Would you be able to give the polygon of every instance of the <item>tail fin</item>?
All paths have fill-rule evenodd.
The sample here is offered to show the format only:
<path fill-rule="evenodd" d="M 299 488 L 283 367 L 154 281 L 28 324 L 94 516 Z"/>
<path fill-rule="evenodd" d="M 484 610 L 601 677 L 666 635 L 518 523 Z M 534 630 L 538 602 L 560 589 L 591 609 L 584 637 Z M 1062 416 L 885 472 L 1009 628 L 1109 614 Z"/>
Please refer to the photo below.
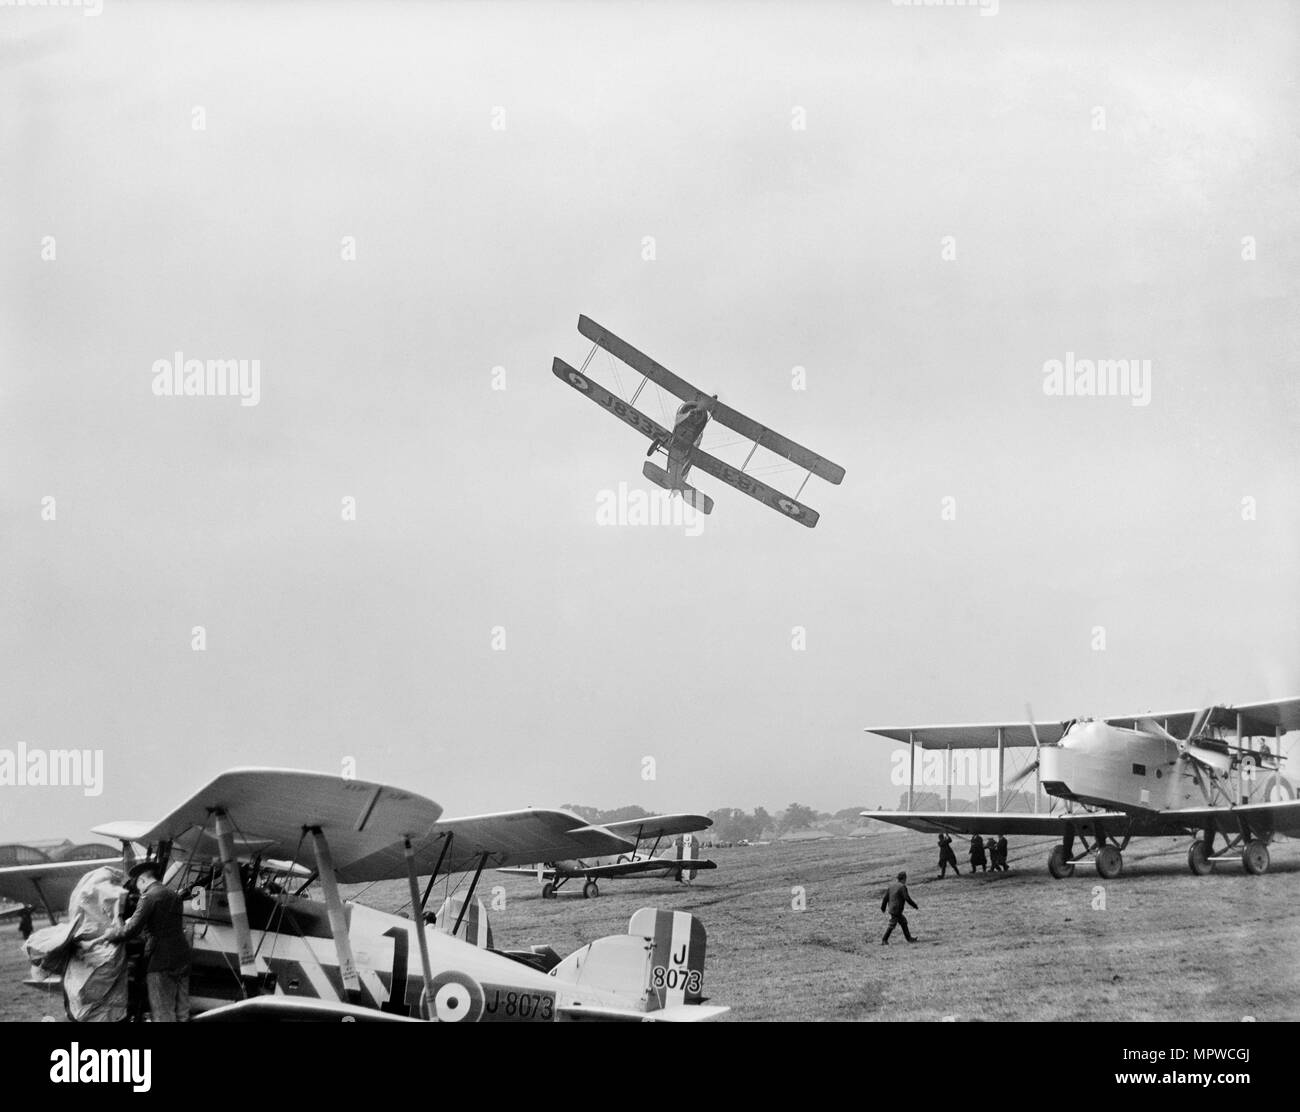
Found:
<path fill-rule="evenodd" d="M 694 861 L 699 859 L 699 850 L 698 843 L 693 834 L 687 833 L 682 835 L 677 847 L 677 860 L 683 860 Z M 692 869 L 688 870 L 683 869 L 681 873 L 682 878 L 688 881 L 693 881 L 697 875 L 697 870 Z"/>
<path fill-rule="evenodd" d="M 678 1004 L 699 1004 L 703 997 L 703 986 L 706 933 L 702 923 L 689 913 L 643 908 L 634 914 L 629 923 L 628 934 L 649 938 L 652 944 L 649 973 L 647 1010 L 655 1010 Z"/>
<path fill-rule="evenodd" d="M 702 1001 L 706 934 L 703 925 L 689 913 L 643 908 L 631 917 L 627 935 L 602 938 L 581 948 L 558 965 L 551 974 L 561 981 L 612 994 L 624 1000 L 627 1007 L 648 1013 L 685 1005 L 696 1005 Z"/>
<path fill-rule="evenodd" d="M 493 938 L 487 909 L 481 899 L 477 899 L 467 909 L 455 936 L 480 948 L 493 949 Z M 464 902 L 463 896 L 453 895 L 444 900 L 436 916 L 436 929 L 446 934 L 452 934 Z"/>
<path fill-rule="evenodd" d="M 647 460 L 643 465 L 643 475 L 658 486 L 671 491 L 676 490 L 682 494 L 683 499 L 699 512 L 705 514 L 711 514 L 714 504 L 712 497 L 683 482 L 680 487 L 674 487 L 671 478 L 666 470 Z"/>

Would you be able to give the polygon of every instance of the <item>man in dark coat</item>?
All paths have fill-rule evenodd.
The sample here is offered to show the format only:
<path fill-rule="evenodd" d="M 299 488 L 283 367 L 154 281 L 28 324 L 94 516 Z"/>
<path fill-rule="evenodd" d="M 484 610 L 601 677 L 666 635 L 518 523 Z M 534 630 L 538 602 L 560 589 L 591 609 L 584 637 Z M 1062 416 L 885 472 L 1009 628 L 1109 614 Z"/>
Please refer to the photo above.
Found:
<path fill-rule="evenodd" d="M 189 1018 L 189 983 L 191 952 L 183 922 L 183 903 L 179 895 L 161 883 L 161 870 L 156 863 L 148 862 L 133 869 L 139 901 L 129 920 L 110 929 L 105 936 L 111 941 L 124 942 L 143 933 L 146 937 L 146 981 L 153 1022 L 187 1022 Z"/>
<path fill-rule="evenodd" d="M 906 872 L 898 872 L 896 881 L 889 885 L 882 898 L 881 909 L 882 913 L 888 910 L 891 919 L 882 939 L 882 945 L 887 945 L 891 934 L 895 926 L 900 926 L 907 942 L 914 942 L 915 938 L 910 934 L 907 920 L 904 913 L 904 905 L 909 905 L 914 909 L 920 910 L 911 898 L 906 885 Z"/>
<path fill-rule="evenodd" d="M 1000 835 L 996 843 L 999 866 L 1002 871 L 1008 871 L 1007 857 L 1008 855 L 1008 843 L 1005 835 Z"/>
<path fill-rule="evenodd" d="M 953 851 L 951 837 L 945 833 L 941 833 L 938 837 L 939 859 L 940 877 L 945 878 L 947 867 L 951 866 L 955 875 L 960 875 L 957 860 Z"/>
<path fill-rule="evenodd" d="M 982 837 L 976 833 L 971 839 L 969 854 L 972 873 L 978 868 L 982 871 L 987 871 L 987 861 Z"/>

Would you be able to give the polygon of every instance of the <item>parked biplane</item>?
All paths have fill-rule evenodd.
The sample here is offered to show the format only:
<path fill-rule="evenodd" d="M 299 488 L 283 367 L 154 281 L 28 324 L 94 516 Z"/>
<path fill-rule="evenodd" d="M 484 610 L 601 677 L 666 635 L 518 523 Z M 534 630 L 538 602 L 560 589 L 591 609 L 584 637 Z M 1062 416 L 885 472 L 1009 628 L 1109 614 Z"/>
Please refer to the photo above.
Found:
<path fill-rule="evenodd" d="M 797 500 L 812 474 L 838 485 L 846 474 L 844 468 L 762 425 L 692 385 L 585 316 L 579 316 L 579 332 L 594 343 L 592 351 L 579 371 L 557 357 L 553 363 L 553 374 L 650 439 L 647 458 L 662 450 L 666 456 L 666 470 L 647 459 L 642 474 L 660 487 L 677 492 L 701 513 L 711 513 L 714 500 L 685 481 L 693 468 L 707 473 L 810 528 L 816 525 L 820 514 Z M 808 472 L 794 496 L 786 495 L 745 472 L 758 446 L 776 453 Z M 627 403 L 587 376 L 586 368 L 596 349 L 601 347 L 644 377 Z M 708 421 L 714 420 L 754 442 L 744 463 L 738 470 L 699 448 Z M 671 432 L 634 407 L 646 382 L 653 382 L 681 400 Z"/>
<path fill-rule="evenodd" d="M 569 880 L 584 878 L 583 896 L 587 898 L 599 897 L 598 880 L 635 876 L 693 881 L 698 871 L 716 869 L 715 862 L 700 859 L 693 834 L 712 825 L 712 820 L 700 815 L 677 814 L 653 816 L 602 824 L 600 828 L 621 837 L 631 836 L 634 841 L 632 852 L 619 854 L 548 862 L 527 867 L 501 868 L 498 872 L 537 876 L 541 884 L 542 899 L 552 898 Z M 661 856 L 658 851 L 661 840 L 681 834 L 681 841 Z M 640 852 L 641 843 L 654 840 L 648 852 Z"/>
<path fill-rule="evenodd" d="M 120 862 L 111 846 L 92 844 L 63 845 L 49 852 L 23 844 L 0 846 L 0 899 L 11 900 L 26 907 L 43 909 L 51 925 L 57 921 L 80 877 L 96 866 Z"/>
<path fill-rule="evenodd" d="M 690 914 L 645 908 L 632 915 L 627 934 L 598 939 L 564 959 L 544 960 L 544 951 L 489 950 L 487 930 L 462 930 L 484 867 L 577 855 L 626 852 L 633 844 L 567 811 L 533 809 L 444 820 L 438 803 L 388 785 L 303 771 L 241 769 L 226 772 L 158 822 L 109 824 L 95 832 L 121 842 L 125 866 L 139 844 L 165 869 L 165 883 L 186 895 L 186 918 L 194 933 L 190 988 L 192 1012 L 199 1019 L 345 1019 L 690 1021 L 715 1018 L 729 1009 L 703 1003 L 705 928 Z M 339 884 L 407 880 L 410 918 L 342 900 Z M 429 925 L 424 908 L 438 878 L 471 871 L 474 879 L 456 904 L 455 924 Z M 299 885 L 266 883 L 262 862 L 273 858 L 296 865 L 281 878 L 308 879 Z M 311 884 L 319 888 L 319 899 L 305 894 Z"/>
<path fill-rule="evenodd" d="M 1281 772 L 1280 737 L 1300 726 L 1300 697 L 1260 703 L 1101 719 L 1081 718 L 1041 727 L 1032 721 L 928 727 L 868 728 L 869 733 L 908 743 L 912 759 L 916 747 L 946 750 L 951 774 L 951 750 L 999 748 L 998 785 L 994 811 L 863 812 L 863 816 L 926 833 L 1061 836 L 1046 862 L 1051 875 L 1058 879 L 1073 875 L 1075 864 L 1091 856 L 1103 879 L 1120 875 L 1124 851 L 1132 837 L 1192 835 L 1187 864 L 1195 875 L 1208 875 L 1219 863 L 1240 860 L 1247 873 L 1264 874 L 1271 863 L 1268 846 L 1275 836 L 1300 834 L 1300 805 L 1295 784 Z M 1003 812 L 1002 749 L 1034 746 L 1037 757 L 1014 781 L 1035 775 L 1035 813 Z M 1038 813 L 1039 789 L 1064 807 L 1054 813 Z M 915 781 L 909 783 L 909 804 Z"/>

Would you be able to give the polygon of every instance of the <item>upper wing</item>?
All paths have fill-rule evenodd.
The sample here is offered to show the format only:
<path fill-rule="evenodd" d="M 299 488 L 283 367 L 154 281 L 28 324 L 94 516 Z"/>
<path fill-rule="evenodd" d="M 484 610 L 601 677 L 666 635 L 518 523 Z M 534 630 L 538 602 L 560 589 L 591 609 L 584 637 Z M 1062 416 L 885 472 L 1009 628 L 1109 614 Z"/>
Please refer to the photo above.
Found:
<path fill-rule="evenodd" d="M 747 438 L 833 484 L 838 484 L 844 479 L 845 469 L 818 454 L 747 417 L 724 403 L 714 402 L 709 410 L 713 418 Z"/>
<path fill-rule="evenodd" d="M 553 363 L 553 373 L 574 388 L 644 435 L 659 443 L 664 443 L 672 437 L 669 432 L 643 413 L 617 398 L 607 390 L 557 357 Z"/>
<path fill-rule="evenodd" d="M 818 476 L 836 484 L 841 482 L 845 474 L 844 468 L 749 418 L 724 403 L 718 402 L 586 316 L 580 316 L 578 326 L 580 333 L 634 369 L 684 401 L 706 402 L 711 416 L 722 424 Z"/>
<path fill-rule="evenodd" d="M 1277 728 L 1284 732 L 1300 729 L 1300 698 L 1293 697 L 1284 699 L 1235 706 L 1215 706 L 1206 726 L 1223 728 L 1235 733 L 1240 715 L 1244 737 L 1271 736 Z M 1195 718 L 1204 708 L 1163 713 L 1147 713 L 1134 716 L 1109 717 L 1105 720 L 1112 725 L 1136 727 L 1144 719 L 1154 719 L 1179 738 L 1185 737 Z"/>
<path fill-rule="evenodd" d="M 913 740 L 924 749 L 945 749 L 949 747 L 958 749 L 997 748 L 998 732 L 1002 732 L 1004 747 L 1034 747 L 1033 727 L 1037 729 L 1042 744 L 1056 743 L 1064 735 L 1062 723 L 1040 723 L 1008 722 L 1003 723 L 902 727 L 867 727 L 865 732 L 903 742 Z"/>
<path fill-rule="evenodd" d="M 578 326 L 580 333 L 644 376 L 684 401 L 711 401 L 711 397 L 664 367 L 648 356 L 585 316 L 580 316 Z"/>
<path fill-rule="evenodd" d="M 749 475 L 726 464 L 694 446 L 690 451 L 690 465 L 719 479 L 810 528 L 814 527 L 819 519 L 818 512 Z"/>
<path fill-rule="evenodd" d="M 599 828 L 624 837 L 632 837 L 638 840 L 653 839 L 704 830 L 713 825 L 712 820 L 704 816 L 688 814 L 650 815 L 647 817 L 600 824 Z"/>
<path fill-rule="evenodd" d="M 862 816 L 925 833 L 1037 835 L 1062 835 L 1068 832 L 1091 834 L 1099 821 L 1111 826 L 1128 825 L 1131 816 L 1118 812 L 1078 812 L 1067 815 L 1042 815 L 1019 813 L 941 812 L 895 812 L 863 811 Z"/>
<path fill-rule="evenodd" d="M 247 768 L 226 771 L 162 819 L 152 824 L 124 824 L 99 829 L 120 833 L 146 844 L 166 840 L 185 851 L 216 852 L 214 813 L 225 812 L 235 832 L 234 841 L 238 854 L 260 850 L 268 857 L 315 864 L 313 843 L 305 831 L 318 827 L 327 838 L 338 879 L 346 883 L 405 878 L 404 840 L 424 845 L 443 809 L 435 802 L 417 794 L 383 784 L 321 773 L 274 769 Z"/>
<path fill-rule="evenodd" d="M 436 842 L 422 846 L 418 851 L 423 873 L 431 872 L 441 854 L 441 841 L 449 835 L 451 840 L 440 871 L 453 872 L 475 868 L 484 856 L 489 867 L 504 867 L 578 858 L 627 853 L 634 849 L 633 843 L 570 812 L 559 810 L 529 809 L 439 821 L 432 832 Z"/>
<path fill-rule="evenodd" d="M 31 906 L 47 906 L 50 911 L 60 912 L 66 910 L 71 893 L 82 876 L 94 869 L 104 866 L 120 867 L 123 859 L 119 856 L 100 860 L 84 860 L 60 862 L 45 862 L 37 864 L 0 868 L 0 897 Z"/>

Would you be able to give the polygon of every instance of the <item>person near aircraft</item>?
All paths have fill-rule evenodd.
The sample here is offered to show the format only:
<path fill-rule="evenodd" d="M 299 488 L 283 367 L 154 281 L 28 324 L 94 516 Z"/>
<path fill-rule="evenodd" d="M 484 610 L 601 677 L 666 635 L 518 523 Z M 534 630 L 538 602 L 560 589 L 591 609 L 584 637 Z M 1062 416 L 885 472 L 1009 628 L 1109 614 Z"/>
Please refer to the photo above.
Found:
<path fill-rule="evenodd" d="M 1007 856 L 1008 858 L 1008 842 L 1005 835 L 1000 835 L 996 844 L 999 864 L 1002 871 L 1008 871 Z"/>
<path fill-rule="evenodd" d="M 972 873 L 977 869 L 987 872 L 987 862 L 983 839 L 979 834 L 973 834 L 970 845 L 969 854 Z"/>
<path fill-rule="evenodd" d="M 890 916 L 890 921 L 882 940 L 882 945 L 887 945 L 891 934 L 895 926 L 900 926 L 906 941 L 910 943 L 917 941 L 910 933 L 908 924 L 904 911 L 905 905 L 909 905 L 916 910 L 920 910 L 910 896 L 906 883 L 907 872 L 899 872 L 895 881 L 889 885 L 882 897 L 881 908 L 882 913 L 887 910 Z"/>
<path fill-rule="evenodd" d="M 19 914 L 18 923 L 19 932 L 24 942 L 30 937 L 33 932 L 32 912 L 30 907 L 24 906 Z"/>
<path fill-rule="evenodd" d="M 946 869 L 951 866 L 955 875 L 960 875 L 957 859 L 952 848 L 952 837 L 945 833 L 941 833 L 938 837 L 940 875 L 943 879 L 946 875 Z"/>
<path fill-rule="evenodd" d="M 989 836 L 985 842 L 985 849 L 991 871 L 999 871 L 999 864 L 996 843 L 993 837 Z"/>
<path fill-rule="evenodd" d="M 146 981 L 150 1010 L 154 1022 L 187 1022 L 189 1018 L 189 985 L 191 949 L 184 930 L 182 898 L 161 882 L 161 870 L 155 862 L 146 862 L 132 869 L 132 878 L 140 895 L 135 911 L 127 921 L 111 928 L 104 936 L 110 941 L 125 943 L 143 933 L 146 937 Z"/>

